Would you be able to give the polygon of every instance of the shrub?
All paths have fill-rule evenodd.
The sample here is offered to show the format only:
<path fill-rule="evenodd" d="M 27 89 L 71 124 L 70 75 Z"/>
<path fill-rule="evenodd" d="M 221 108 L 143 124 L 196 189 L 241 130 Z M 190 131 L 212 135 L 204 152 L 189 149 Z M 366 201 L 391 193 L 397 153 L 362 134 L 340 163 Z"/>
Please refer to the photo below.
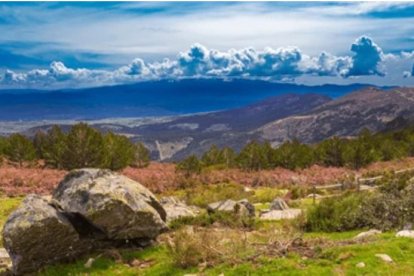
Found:
<path fill-rule="evenodd" d="M 349 230 L 357 228 L 361 226 L 360 218 L 361 216 L 361 207 L 364 196 L 360 194 L 357 195 L 353 194 L 347 194 L 341 197 L 335 197 L 322 199 L 318 205 L 310 208 L 307 215 L 307 222 L 305 226 L 308 231 L 324 231 L 328 232 Z"/>

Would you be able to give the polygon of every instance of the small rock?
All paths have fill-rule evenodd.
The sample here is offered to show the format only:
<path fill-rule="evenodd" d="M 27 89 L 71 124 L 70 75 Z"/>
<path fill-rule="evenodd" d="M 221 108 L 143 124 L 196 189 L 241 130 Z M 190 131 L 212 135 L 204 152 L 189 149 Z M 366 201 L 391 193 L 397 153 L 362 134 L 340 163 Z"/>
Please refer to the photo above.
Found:
<path fill-rule="evenodd" d="M 167 216 L 167 222 L 169 222 L 175 219 L 182 217 L 195 217 L 198 213 L 199 215 L 200 211 L 197 207 L 191 206 L 186 205 L 186 204 L 175 197 L 165 197 L 160 200 L 160 202 L 166 212 Z"/>
<path fill-rule="evenodd" d="M 95 260 L 94 258 L 89 258 L 85 264 L 84 265 L 85 268 L 91 268 Z"/>
<path fill-rule="evenodd" d="M 399 231 L 396 235 L 396 237 L 401 237 L 414 238 L 414 231 L 412 230 L 401 230 L 403 231 Z"/>
<path fill-rule="evenodd" d="M 301 215 L 302 214 L 302 210 L 300 209 L 294 209 L 290 208 L 292 209 L 280 210 L 271 210 L 267 212 L 265 212 L 260 215 L 260 219 L 263 220 L 277 220 L 290 219 L 294 219 Z"/>
<path fill-rule="evenodd" d="M 354 240 L 363 240 L 370 237 L 383 233 L 380 231 L 375 229 L 371 229 L 371 230 L 359 233 L 358 235 L 354 237 Z"/>
<path fill-rule="evenodd" d="M 285 201 L 281 198 L 276 198 L 271 202 L 270 207 L 271 210 L 284 210 L 289 209 L 289 207 Z"/>
<path fill-rule="evenodd" d="M 241 200 L 239 201 L 235 201 L 230 199 L 222 201 L 216 202 L 209 204 L 207 208 L 208 212 L 213 212 L 217 211 L 224 212 L 232 212 L 236 214 L 241 215 L 255 216 L 255 207 L 246 199 Z"/>
<path fill-rule="evenodd" d="M 366 266 L 364 262 L 360 262 L 356 264 L 356 267 L 359 268 L 364 268 Z"/>
<path fill-rule="evenodd" d="M 11 261 L 10 257 L 5 248 L 0 248 L 0 268 L 9 268 L 11 265 Z"/>
<path fill-rule="evenodd" d="M 389 255 L 385 254 L 375 254 L 375 256 L 379 258 L 383 261 L 388 263 L 392 263 L 393 261 L 391 257 Z"/>

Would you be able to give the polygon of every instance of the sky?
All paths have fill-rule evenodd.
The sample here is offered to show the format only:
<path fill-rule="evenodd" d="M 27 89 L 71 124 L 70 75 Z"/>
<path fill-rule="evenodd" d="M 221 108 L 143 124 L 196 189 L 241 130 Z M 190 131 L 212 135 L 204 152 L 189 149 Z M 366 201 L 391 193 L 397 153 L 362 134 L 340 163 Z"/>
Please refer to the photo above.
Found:
<path fill-rule="evenodd" d="M 306 85 L 364 83 L 384 86 L 389 85 L 414 86 L 414 2 L 206 2 L 19 2 L 1 2 L 0 7 L 0 89 L 15 88 L 55 89 L 110 85 L 162 79 L 177 80 L 186 78 L 259 79 L 271 81 L 297 83 Z"/>

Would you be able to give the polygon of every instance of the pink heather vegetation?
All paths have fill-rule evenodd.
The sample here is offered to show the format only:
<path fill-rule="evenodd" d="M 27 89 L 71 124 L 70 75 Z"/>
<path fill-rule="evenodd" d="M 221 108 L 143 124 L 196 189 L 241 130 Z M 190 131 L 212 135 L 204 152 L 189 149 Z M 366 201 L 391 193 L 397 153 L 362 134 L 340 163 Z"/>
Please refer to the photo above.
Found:
<path fill-rule="evenodd" d="M 375 163 L 359 171 L 343 168 L 322 167 L 315 165 L 306 169 L 295 171 L 279 168 L 255 172 L 249 172 L 236 169 L 214 170 L 206 170 L 199 175 L 194 177 L 195 182 L 207 184 L 211 184 L 227 182 L 233 182 L 252 187 L 260 186 L 281 187 L 287 187 L 291 185 L 323 185 L 332 184 L 354 178 L 355 175 L 377 175 L 389 170 L 397 170 L 409 168 L 414 168 L 414 158 L 404 158 L 406 159 L 392 161 Z M 67 172 L 63 170 L 50 169 L 39 166 L 21 168 L 11 165 L 3 163 L 0 167 L 0 195 L 13 196 L 25 195 L 29 193 L 46 194 L 50 194 L 56 186 L 63 178 Z M 151 190 L 156 193 L 161 193 L 171 190 L 178 189 L 182 184 L 182 178 L 176 173 L 174 164 L 152 162 L 147 168 L 126 168 L 120 172 L 130 178 L 139 182 Z"/>

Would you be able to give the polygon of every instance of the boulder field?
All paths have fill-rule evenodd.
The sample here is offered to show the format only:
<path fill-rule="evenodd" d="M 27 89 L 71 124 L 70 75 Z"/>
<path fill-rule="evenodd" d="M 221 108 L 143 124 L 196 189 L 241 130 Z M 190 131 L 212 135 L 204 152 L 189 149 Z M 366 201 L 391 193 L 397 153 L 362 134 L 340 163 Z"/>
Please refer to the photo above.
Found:
<path fill-rule="evenodd" d="M 94 169 L 82 169 L 70 172 L 58 186 L 55 190 L 51 198 L 43 197 L 36 195 L 28 195 L 22 203 L 20 207 L 11 214 L 5 224 L 3 231 L 3 241 L 12 261 L 12 273 L 17 274 L 23 274 L 33 272 L 45 265 L 64 260 L 72 259 L 93 250 L 117 246 L 145 246 L 149 244 L 161 233 L 167 230 L 166 220 L 167 215 L 163 207 L 152 193 L 142 185 L 126 177 L 108 170 Z"/>

